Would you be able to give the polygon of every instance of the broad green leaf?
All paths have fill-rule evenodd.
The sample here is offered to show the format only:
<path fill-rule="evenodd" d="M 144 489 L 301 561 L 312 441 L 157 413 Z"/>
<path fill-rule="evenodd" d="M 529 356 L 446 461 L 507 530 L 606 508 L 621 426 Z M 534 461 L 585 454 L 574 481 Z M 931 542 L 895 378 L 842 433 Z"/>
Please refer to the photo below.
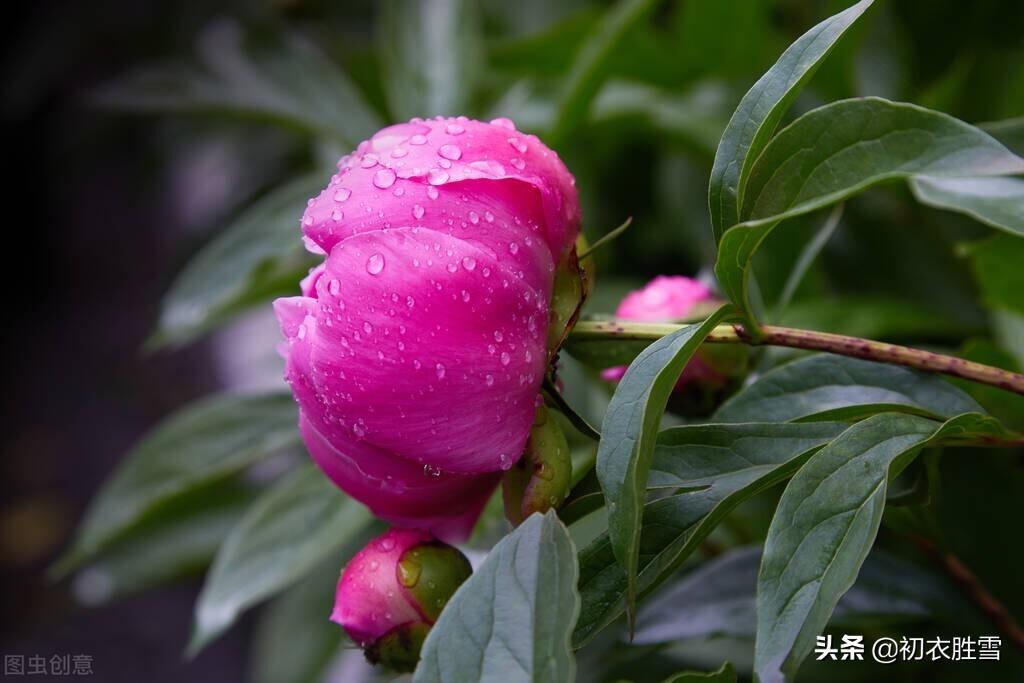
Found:
<path fill-rule="evenodd" d="M 370 523 L 354 536 L 350 535 L 341 551 L 330 556 L 298 582 L 273 599 L 261 613 L 255 631 L 251 649 L 251 678 L 253 683 L 323 683 L 342 648 L 350 644 L 344 630 L 327 618 L 334 600 L 337 583 L 344 564 L 382 530 L 383 523 Z"/>
<path fill-rule="evenodd" d="M 384 0 L 379 4 L 378 33 L 378 54 L 382 57 L 383 80 L 392 116 L 400 121 L 414 117 L 453 116 L 469 114 L 475 84 L 483 63 L 483 45 L 477 3 L 471 0 Z"/>
<path fill-rule="evenodd" d="M 1024 237 L 1024 179 L 1009 177 L 978 177 L 944 178 L 919 176 L 911 179 L 910 186 L 918 201 L 933 207 L 960 212 L 991 226 Z"/>
<path fill-rule="evenodd" d="M 706 561 L 653 596 L 640 610 L 634 644 L 649 645 L 683 640 L 719 637 L 752 638 L 756 635 L 756 587 L 762 548 L 757 545 L 732 550 Z M 902 623 L 940 618 L 947 623 L 959 625 L 978 616 L 970 605 L 944 576 L 890 554 L 875 550 L 868 555 L 853 587 L 839 601 L 830 621 L 831 628 L 855 627 L 873 619 L 897 620 Z"/>
<path fill-rule="evenodd" d="M 747 177 L 754 162 L 766 145 L 792 102 L 842 36 L 870 6 L 874 0 L 864 0 L 816 25 L 786 49 L 779 59 L 744 96 L 730 120 L 718 146 L 709 184 L 709 203 L 712 225 L 716 240 L 720 240 L 726 229 L 738 222 Z"/>
<path fill-rule="evenodd" d="M 564 81 L 551 130 L 547 137 L 549 144 L 556 146 L 562 143 L 572 130 L 584 121 L 595 98 L 608 75 L 615 50 L 628 31 L 646 18 L 656 4 L 655 0 L 619 0 L 617 4 L 608 11 L 580 48 Z"/>
<path fill-rule="evenodd" d="M 361 504 L 342 495 L 319 470 L 311 465 L 304 465 L 278 482 L 257 501 L 223 544 L 208 575 L 196 605 L 193 633 L 188 652 L 193 655 L 231 626 L 242 611 L 299 580 L 322 561 L 339 553 L 342 547 L 365 527 L 372 517 Z"/>
<path fill-rule="evenodd" d="M 100 90 L 96 96 L 101 104 L 122 109 L 153 113 L 212 114 L 250 117 L 282 125 L 353 148 L 363 139 L 380 127 L 381 123 L 352 82 L 312 44 L 296 34 L 267 35 L 245 30 L 235 22 L 223 21 L 210 26 L 201 36 L 198 48 L 199 64 L 147 67 L 131 73 Z"/>
<path fill-rule="evenodd" d="M 274 394 L 249 396 L 220 395 L 192 404 L 167 418 L 145 437 L 124 459 L 93 500 L 79 529 L 72 548 L 53 569 L 58 574 L 63 574 L 79 565 L 176 497 L 201 486 L 227 477 L 256 462 L 299 445 L 295 403 L 288 394 Z"/>
<path fill-rule="evenodd" d="M 965 412 L 983 412 L 980 406 L 964 392 L 937 376 L 890 364 L 878 363 L 829 354 L 815 354 L 784 365 L 767 372 L 724 403 L 715 414 L 715 420 L 724 422 L 785 421 L 811 419 L 854 419 L 879 412 L 896 410 L 945 419 Z"/>
<path fill-rule="evenodd" d="M 608 526 L 613 549 L 629 580 L 629 608 L 635 603 L 640 525 L 648 473 L 663 412 L 679 377 L 692 355 L 717 324 L 732 314 L 732 308 L 725 306 L 701 323 L 687 326 L 657 341 L 643 351 L 628 368 L 616 389 L 602 424 L 596 469 L 608 507 Z"/>
<path fill-rule="evenodd" d="M 969 253 L 973 269 L 985 303 L 994 308 L 1003 308 L 1024 315 L 1024 239 L 1006 235 L 997 235 L 991 238 L 970 246 Z"/>
<path fill-rule="evenodd" d="M 209 565 L 220 545 L 241 518 L 253 498 L 253 492 L 233 482 L 220 482 L 178 497 L 109 545 L 94 559 L 77 572 L 72 585 L 76 600 L 87 605 L 101 604 L 184 577 L 199 573 Z"/>
<path fill-rule="evenodd" d="M 725 662 L 716 672 L 684 672 L 671 676 L 663 681 L 663 683 L 736 683 L 737 679 L 736 673 L 731 663 Z"/>
<path fill-rule="evenodd" d="M 722 425 L 698 425 L 673 428 L 661 433 L 651 469 L 650 485 L 655 488 L 665 486 L 691 490 L 648 503 L 644 508 L 639 560 L 638 588 L 641 595 L 651 591 L 675 571 L 725 516 L 744 500 L 788 477 L 809 454 L 843 432 L 847 424 L 819 422 L 794 424 L 777 423 Z M 580 552 L 580 587 L 582 607 L 574 635 L 574 644 L 579 648 L 623 614 L 627 603 L 627 578 L 612 549 L 609 537 L 606 532 Z"/>
<path fill-rule="evenodd" d="M 245 308 L 266 301 L 276 294 L 298 291 L 298 281 L 314 261 L 303 249 L 298 226 L 308 199 L 317 194 L 326 181 L 319 173 L 296 180 L 273 191 L 246 209 L 191 260 L 177 278 L 164 299 L 158 327 L 151 344 L 181 345 L 210 330 Z"/>
<path fill-rule="evenodd" d="M 251 680 L 255 683 L 320 683 L 346 639 L 344 630 L 328 618 L 342 564 L 339 558 L 331 558 L 310 573 L 302 580 L 283 592 L 267 605 L 258 622 L 251 648 Z"/>
<path fill-rule="evenodd" d="M 575 661 L 568 641 L 580 607 L 576 586 L 578 573 L 575 549 L 567 531 L 552 510 L 545 515 L 535 514 L 497 544 L 474 574 L 458 589 L 431 630 L 424 644 L 420 661 L 413 678 L 415 683 L 544 683 L 551 681 L 573 681 L 575 673 Z"/>
<path fill-rule="evenodd" d="M 918 416 L 888 413 L 874 416 L 854 425 L 814 455 L 797 472 L 786 487 L 770 526 L 758 579 L 758 614 L 754 669 L 760 683 L 774 683 L 791 679 L 826 625 L 840 597 L 852 586 L 876 536 L 885 504 L 887 483 L 926 445 L 941 438 L 986 435 L 1000 427 L 993 419 L 977 414 L 960 415 L 943 424 Z"/>
<path fill-rule="evenodd" d="M 749 274 L 751 259 L 761 243 L 781 220 L 811 212 L 842 200 L 879 183 L 921 175 L 938 177 L 1007 175 L 1024 172 L 1024 161 L 983 131 L 944 114 L 908 104 L 892 102 L 878 98 L 843 100 L 811 111 L 783 130 L 767 145 L 752 168 L 742 197 L 741 222 L 722 234 L 715 271 L 725 294 L 745 311 L 749 313 Z"/>

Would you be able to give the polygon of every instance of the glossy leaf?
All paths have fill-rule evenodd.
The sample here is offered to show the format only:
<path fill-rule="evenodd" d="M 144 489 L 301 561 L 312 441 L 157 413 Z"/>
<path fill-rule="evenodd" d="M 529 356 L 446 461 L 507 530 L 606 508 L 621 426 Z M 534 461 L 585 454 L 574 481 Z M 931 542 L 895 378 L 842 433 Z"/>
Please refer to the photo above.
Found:
<path fill-rule="evenodd" d="M 941 437 L 989 434 L 999 424 L 977 413 L 958 416 L 943 424 L 918 416 L 888 413 L 877 415 L 856 424 L 811 457 L 788 483 L 771 523 L 758 578 L 758 614 L 754 669 L 761 683 L 771 683 L 791 679 L 827 623 L 840 597 L 852 586 L 877 533 L 885 503 L 887 481 L 899 473 L 922 448 Z"/>
<path fill-rule="evenodd" d="M 635 601 L 640 525 L 648 473 L 662 415 L 678 379 L 690 358 L 713 328 L 732 313 L 731 307 L 724 307 L 701 323 L 687 326 L 651 344 L 634 360 L 617 386 L 601 428 L 602 437 L 598 449 L 596 469 L 608 507 L 608 526 L 613 549 L 628 578 L 630 610 Z"/>
<path fill-rule="evenodd" d="M 150 343 L 154 345 L 181 345 L 208 331 L 240 311 L 257 303 L 263 303 L 275 294 L 298 293 L 297 283 L 314 261 L 302 247 L 298 224 L 309 198 L 315 196 L 325 181 L 325 176 L 314 174 L 294 181 L 271 192 L 248 208 L 191 259 L 164 298 L 158 329 Z"/>
<path fill-rule="evenodd" d="M 911 179 L 910 186 L 918 201 L 933 207 L 960 212 L 991 226 L 1024 237 L 1024 179 L 1008 177 L 982 177 L 942 178 L 921 176 Z"/>
<path fill-rule="evenodd" d="M 382 125 L 352 82 L 310 42 L 295 34 L 272 37 L 246 30 L 233 21 L 222 21 L 210 26 L 201 36 L 198 48 L 199 64 L 148 67 L 134 72 L 100 90 L 96 98 L 106 106 L 142 112 L 239 116 L 264 120 L 353 147 Z"/>
<path fill-rule="evenodd" d="M 370 515 L 361 504 L 342 495 L 319 470 L 311 465 L 304 465 L 278 482 L 257 501 L 223 544 L 208 575 L 196 606 L 193 634 L 188 653 L 194 654 L 229 627 L 242 611 L 299 580 L 326 558 L 332 557 L 370 521 Z"/>
<path fill-rule="evenodd" d="M 431 630 L 424 644 L 420 662 L 413 677 L 414 683 L 545 683 L 549 681 L 573 681 L 576 663 L 569 645 L 569 638 L 579 610 L 579 598 L 576 587 L 578 572 L 575 549 L 566 529 L 552 510 L 545 515 L 534 514 L 496 545 L 481 565 L 454 595 Z"/>
<path fill-rule="evenodd" d="M 724 293 L 745 311 L 750 311 L 748 286 L 750 263 L 757 248 L 780 221 L 828 206 L 884 181 L 908 179 L 916 175 L 941 176 L 997 176 L 1024 172 L 1024 162 L 983 131 L 946 115 L 909 104 L 896 103 L 874 97 L 839 101 L 808 112 L 778 134 L 766 147 L 752 168 L 742 200 L 741 223 L 729 228 L 720 240 L 716 271 Z"/>
<path fill-rule="evenodd" d="M 470 0 L 385 0 L 379 4 L 378 41 L 383 64 L 383 81 L 393 118 L 405 121 L 413 117 L 456 116 L 470 113 L 471 98 L 483 61 L 483 45 L 477 3 Z"/>
<path fill-rule="evenodd" d="M 639 593 L 645 594 L 669 577 L 726 515 L 744 500 L 788 477 L 809 454 L 843 432 L 846 424 L 821 422 L 797 424 L 696 425 L 673 428 L 661 433 L 651 469 L 650 486 L 690 489 L 686 492 L 649 502 L 644 508 L 637 581 Z M 623 614 L 627 603 L 627 578 L 612 549 L 609 537 L 606 532 L 580 552 L 580 588 L 582 608 L 574 635 L 574 642 L 579 648 Z"/>
<path fill-rule="evenodd" d="M 715 419 L 722 422 L 783 421 L 814 419 L 854 419 L 879 412 L 896 410 L 940 418 L 945 418 L 968 412 L 983 412 L 980 406 L 964 392 L 939 377 L 898 366 L 827 354 L 815 354 L 789 363 L 769 371 L 724 403 L 715 414 Z"/>
<path fill-rule="evenodd" d="M 709 184 L 709 203 L 712 226 L 717 242 L 728 227 L 738 222 L 746 180 L 753 163 L 767 144 L 789 106 L 841 37 L 871 5 L 874 0 L 864 0 L 816 25 L 786 49 L 779 59 L 744 96 L 730 120 L 718 146 Z"/>
<path fill-rule="evenodd" d="M 251 396 L 216 396 L 190 405 L 167 418 L 143 439 L 124 459 L 93 500 L 79 529 L 74 544 L 54 570 L 62 575 L 107 546 L 110 542 L 144 520 L 172 499 L 208 483 L 225 478 L 254 463 L 299 445 L 295 403 L 284 393 Z"/>

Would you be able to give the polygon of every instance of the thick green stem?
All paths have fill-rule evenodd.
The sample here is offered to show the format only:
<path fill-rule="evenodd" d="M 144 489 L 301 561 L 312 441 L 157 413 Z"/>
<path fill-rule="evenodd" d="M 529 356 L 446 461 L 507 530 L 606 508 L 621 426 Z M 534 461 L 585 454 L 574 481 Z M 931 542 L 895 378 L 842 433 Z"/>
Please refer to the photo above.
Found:
<path fill-rule="evenodd" d="M 821 351 L 874 361 L 900 365 L 920 370 L 953 376 L 1024 395 L 1024 375 L 951 356 L 889 343 L 830 333 L 768 325 L 760 327 L 760 336 L 755 339 L 741 324 L 719 325 L 705 340 L 709 343 L 734 343 L 775 346 Z M 643 323 L 614 321 L 580 321 L 570 335 L 579 338 L 608 338 L 628 340 L 656 340 L 681 328 L 682 324 Z"/>

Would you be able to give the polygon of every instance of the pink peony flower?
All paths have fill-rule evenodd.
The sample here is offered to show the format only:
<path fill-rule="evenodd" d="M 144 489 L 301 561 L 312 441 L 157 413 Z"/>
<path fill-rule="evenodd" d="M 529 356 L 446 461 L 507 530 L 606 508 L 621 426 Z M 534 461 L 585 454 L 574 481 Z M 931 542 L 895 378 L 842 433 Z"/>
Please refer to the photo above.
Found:
<path fill-rule="evenodd" d="M 533 136 L 518 133 L 510 121 L 417 120 L 383 129 L 338 163 L 339 170 L 319 196 L 311 199 L 301 223 L 308 248 L 327 257 L 302 283 L 303 296 L 276 300 L 275 307 L 285 338 L 286 376 L 299 403 L 301 431 L 313 459 L 338 486 L 393 523 L 426 530 L 453 541 L 467 535 L 501 474 L 520 458 L 533 420 L 539 388 L 548 360 L 546 340 L 554 271 L 570 254 L 579 230 L 579 208 L 572 177 L 554 153 Z"/>
<path fill-rule="evenodd" d="M 356 644 L 364 649 L 369 660 L 400 671 L 411 670 L 415 666 L 423 640 L 452 594 L 471 573 L 469 562 L 457 549 L 439 542 L 426 533 L 400 529 L 392 529 L 366 545 L 348 564 L 339 579 L 331 620 L 342 626 Z"/>
<path fill-rule="evenodd" d="M 709 288 L 697 280 L 683 276 L 662 276 L 654 277 L 644 288 L 632 291 L 623 298 L 616 311 L 616 318 L 635 322 L 670 322 L 686 318 L 698 304 L 715 302 L 716 298 Z M 699 381 L 720 379 L 720 375 L 695 356 L 684 370 L 677 386 L 681 387 Z M 616 366 L 602 371 L 601 377 L 608 381 L 619 381 L 625 373 L 626 366 Z"/>

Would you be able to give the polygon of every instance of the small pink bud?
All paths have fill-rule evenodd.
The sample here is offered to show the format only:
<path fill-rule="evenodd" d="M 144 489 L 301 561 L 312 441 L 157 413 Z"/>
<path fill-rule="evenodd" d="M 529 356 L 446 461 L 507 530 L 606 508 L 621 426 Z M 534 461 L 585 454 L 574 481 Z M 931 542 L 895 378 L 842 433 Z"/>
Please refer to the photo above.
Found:
<path fill-rule="evenodd" d="M 412 671 L 415 667 L 423 641 L 449 599 L 472 571 L 468 561 L 456 548 L 445 544 L 424 532 L 394 528 L 369 543 L 346 566 L 339 581 L 331 620 L 341 625 L 356 644 L 363 648 L 368 660 L 398 671 Z"/>

